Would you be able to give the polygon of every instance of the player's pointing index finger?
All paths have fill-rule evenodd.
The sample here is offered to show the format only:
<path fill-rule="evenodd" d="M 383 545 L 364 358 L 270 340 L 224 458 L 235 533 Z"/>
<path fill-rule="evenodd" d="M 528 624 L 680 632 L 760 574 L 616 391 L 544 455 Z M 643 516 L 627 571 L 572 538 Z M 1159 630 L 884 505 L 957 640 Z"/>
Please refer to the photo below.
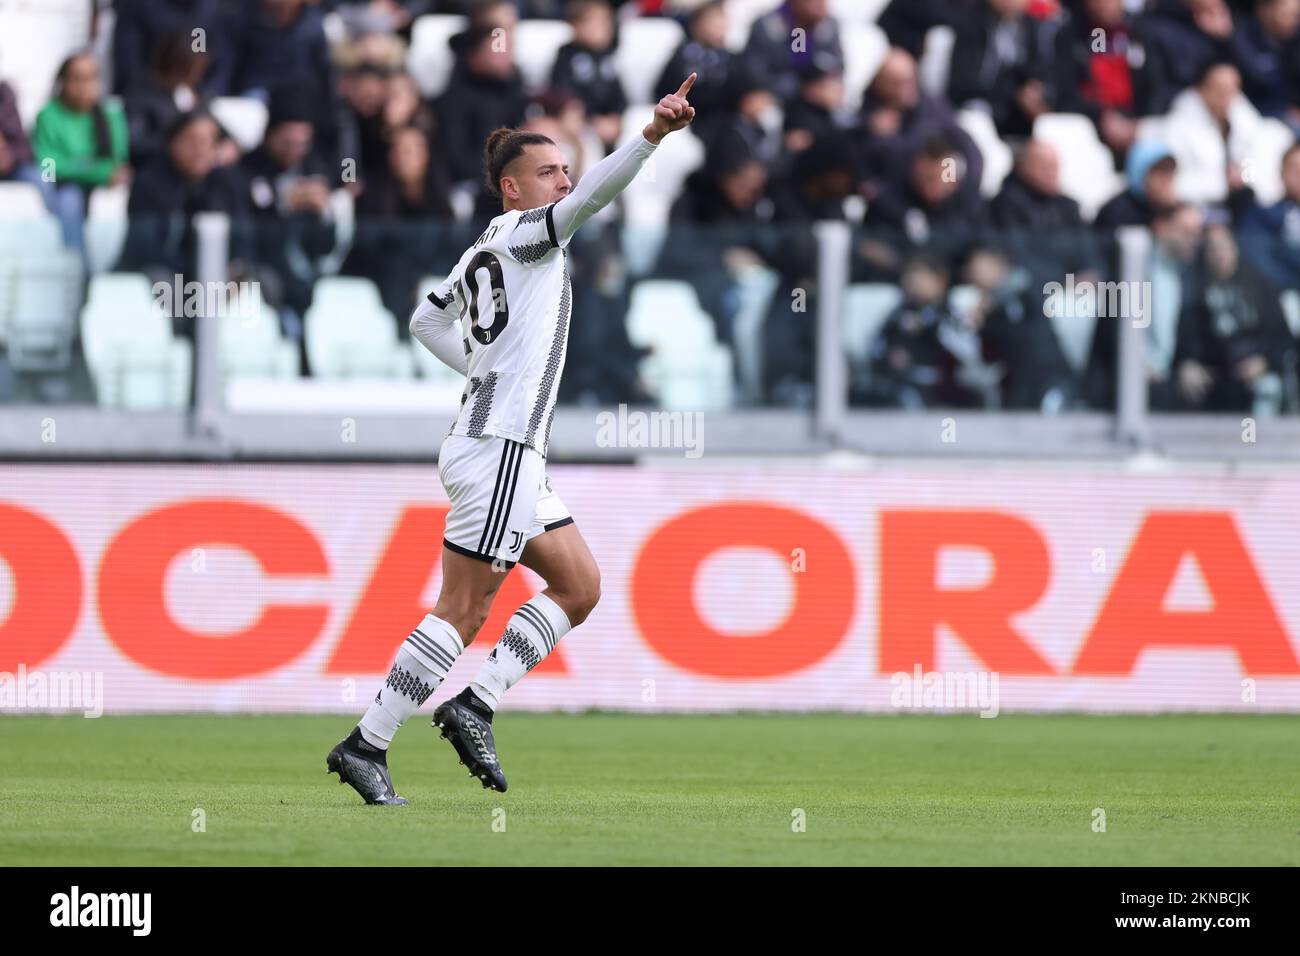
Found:
<path fill-rule="evenodd" d="M 697 77 L 696 73 L 692 72 L 684 81 L 675 95 L 685 97 L 693 85 Z"/>

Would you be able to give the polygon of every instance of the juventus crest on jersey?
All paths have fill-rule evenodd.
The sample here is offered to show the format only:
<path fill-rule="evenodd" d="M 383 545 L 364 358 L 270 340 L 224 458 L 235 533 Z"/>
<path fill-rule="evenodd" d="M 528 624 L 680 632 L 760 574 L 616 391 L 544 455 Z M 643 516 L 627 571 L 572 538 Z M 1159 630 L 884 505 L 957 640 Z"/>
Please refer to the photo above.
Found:
<path fill-rule="evenodd" d="M 496 435 L 519 441 L 546 455 L 558 387 L 565 359 L 571 310 L 571 287 L 567 267 L 567 242 L 558 242 L 550 205 L 528 210 L 510 210 L 495 218 L 459 261 L 450 274 L 427 298 L 436 305 L 460 313 L 469 372 L 459 414 L 449 434 L 473 437 Z"/>

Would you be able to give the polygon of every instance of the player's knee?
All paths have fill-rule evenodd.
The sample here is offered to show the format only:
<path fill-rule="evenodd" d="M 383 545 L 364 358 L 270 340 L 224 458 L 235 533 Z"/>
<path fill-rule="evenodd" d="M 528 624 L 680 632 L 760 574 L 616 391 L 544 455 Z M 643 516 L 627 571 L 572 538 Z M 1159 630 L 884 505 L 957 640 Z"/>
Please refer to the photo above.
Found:
<path fill-rule="evenodd" d="M 575 583 L 565 596 L 565 607 L 571 625 L 576 627 L 586 619 L 600 600 L 600 572 L 594 568 Z"/>

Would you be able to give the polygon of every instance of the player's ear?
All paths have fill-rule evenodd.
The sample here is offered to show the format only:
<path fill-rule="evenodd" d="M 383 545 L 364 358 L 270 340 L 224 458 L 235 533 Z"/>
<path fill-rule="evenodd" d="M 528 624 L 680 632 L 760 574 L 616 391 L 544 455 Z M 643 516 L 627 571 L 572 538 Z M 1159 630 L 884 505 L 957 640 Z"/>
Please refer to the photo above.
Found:
<path fill-rule="evenodd" d="M 511 201 L 518 201 L 520 195 L 517 182 L 514 177 L 503 177 L 500 181 L 500 186 L 503 197 Z"/>

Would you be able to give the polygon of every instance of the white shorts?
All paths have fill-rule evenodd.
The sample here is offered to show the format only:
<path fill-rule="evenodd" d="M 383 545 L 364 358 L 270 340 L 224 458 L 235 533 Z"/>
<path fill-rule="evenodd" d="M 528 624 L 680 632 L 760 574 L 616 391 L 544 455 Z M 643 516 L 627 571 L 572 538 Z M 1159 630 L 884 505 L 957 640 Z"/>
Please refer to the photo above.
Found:
<path fill-rule="evenodd" d="M 452 505 L 446 519 L 444 545 L 453 551 L 488 562 L 499 559 L 508 567 L 515 566 L 529 539 L 574 521 L 545 474 L 545 460 L 537 450 L 513 440 L 497 436 L 469 437 L 451 434 L 444 439 L 439 454 L 439 476 Z"/>

